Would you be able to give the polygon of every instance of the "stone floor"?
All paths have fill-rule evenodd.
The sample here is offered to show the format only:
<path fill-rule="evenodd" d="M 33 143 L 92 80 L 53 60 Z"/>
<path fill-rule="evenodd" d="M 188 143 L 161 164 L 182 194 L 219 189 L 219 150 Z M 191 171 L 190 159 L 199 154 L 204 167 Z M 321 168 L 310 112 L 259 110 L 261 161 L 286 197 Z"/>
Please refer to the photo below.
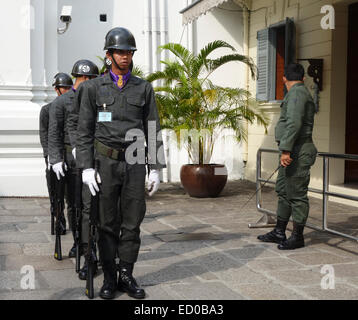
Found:
<path fill-rule="evenodd" d="M 145 289 L 149 300 L 173 299 L 194 300 L 298 299 L 358 299 L 358 245 L 356 241 L 306 228 L 305 233 L 306 247 L 292 251 L 279 251 L 274 244 L 265 244 L 258 241 L 256 236 L 271 230 L 266 228 L 249 229 L 247 224 L 255 222 L 263 215 L 256 210 L 254 199 L 241 208 L 255 190 L 255 184 L 245 181 L 230 181 L 220 197 L 207 199 L 190 198 L 178 184 L 163 184 L 155 196 L 147 200 L 147 213 L 142 225 L 142 243 L 139 258 L 135 268 L 135 275 L 138 281 Z M 85 282 L 78 279 L 74 269 L 74 260 L 66 256 L 73 242 L 69 233 L 62 237 L 63 261 L 57 261 L 53 259 L 54 239 L 50 234 L 49 200 L 45 198 L 0 198 L 0 299 L 62 299 L 67 300 L 88 299 L 84 294 Z M 358 235 L 358 208 L 329 203 L 329 227 L 353 235 Z M 321 200 L 311 199 L 310 222 L 319 226 L 321 222 Z M 276 197 L 272 188 L 265 187 L 263 194 L 265 208 L 275 210 Z M 34 267 L 35 274 L 35 289 L 21 289 L 29 285 L 25 278 L 30 274 L 26 266 Z M 103 278 L 101 270 L 95 280 L 95 299 L 100 299 L 98 294 Z M 125 294 L 118 292 L 116 299 L 123 300 L 131 299 Z M 289 234 L 292 227 L 289 223 Z"/>

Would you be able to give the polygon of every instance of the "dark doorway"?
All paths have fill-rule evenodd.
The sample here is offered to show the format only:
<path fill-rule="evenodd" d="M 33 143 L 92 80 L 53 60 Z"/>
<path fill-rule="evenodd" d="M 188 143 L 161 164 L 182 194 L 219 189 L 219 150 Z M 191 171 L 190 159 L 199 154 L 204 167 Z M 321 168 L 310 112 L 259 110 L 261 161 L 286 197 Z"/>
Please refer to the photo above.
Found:
<path fill-rule="evenodd" d="M 358 154 L 358 98 L 357 94 L 358 88 L 358 21 L 358 2 L 349 6 L 348 37 L 347 75 L 347 94 L 346 117 L 346 153 L 351 154 Z M 345 161 L 345 183 L 358 182 L 358 161 Z"/>

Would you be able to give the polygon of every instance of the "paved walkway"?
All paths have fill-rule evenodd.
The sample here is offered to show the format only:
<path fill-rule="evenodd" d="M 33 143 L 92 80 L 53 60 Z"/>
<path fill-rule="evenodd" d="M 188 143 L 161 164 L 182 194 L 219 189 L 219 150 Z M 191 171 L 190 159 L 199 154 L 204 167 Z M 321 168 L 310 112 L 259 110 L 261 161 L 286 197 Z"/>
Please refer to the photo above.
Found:
<path fill-rule="evenodd" d="M 148 299 L 183 299 L 194 300 L 227 299 L 231 300 L 252 299 L 358 299 L 358 242 L 305 228 L 306 248 L 290 251 L 279 251 L 274 244 L 261 244 L 255 237 L 271 229 L 248 229 L 248 223 L 256 222 L 262 215 L 256 211 L 254 199 L 240 212 L 240 208 L 255 190 L 255 184 L 245 181 L 233 181 L 228 183 L 220 197 L 215 199 L 202 199 L 190 198 L 178 184 L 164 184 L 155 196 L 147 201 L 147 214 L 142 225 L 142 244 L 139 259 L 135 267 L 135 277 L 146 290 Z M 63 261 L 53 260 L 54 238 L 50 233 L 49 200 L 40 198 L 0 198 L 0 300 L 7 299 L 87 299 L 84 294 L 85 282 L 78 279 L 74 269 L 74 260 L 66 256 L 73 242 L 69 233 L 62 237 Z M 329 226 L 358 235 L 358 208 L 334 204 L 330 204 Z M 31 265 L 35 270 L 35 290 L 23 290 L 20 285 L 27 273 L 19 273 L 24 265 Z M 310 223 L 320 224 L 321 201 L 312 198 Z M 321 283 L 329 283 L 321 272 L 324 265 L 335 274 L 334 289 L 322 289 Z M 271 188 L 265 188 L 263 194 L 265 206 L 273 210 L 276 204 L 276 196 Z M 104 275 L 100 272 L 95 280 L 96 300 Z M 130 299 L 127 295 L 118 292 L 117 300 Z"/>

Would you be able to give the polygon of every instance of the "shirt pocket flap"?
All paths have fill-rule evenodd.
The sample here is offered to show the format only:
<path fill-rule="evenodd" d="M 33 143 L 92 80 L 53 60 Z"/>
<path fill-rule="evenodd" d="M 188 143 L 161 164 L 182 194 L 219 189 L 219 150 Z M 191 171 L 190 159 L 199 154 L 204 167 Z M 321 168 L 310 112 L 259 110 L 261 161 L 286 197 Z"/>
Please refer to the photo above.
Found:
<path fill-rule="evenodd" d="M 127 103 L 131 105 L 134 105 L 138 107 L 143 107 L 145 103 L 144 99 L 142 97 L 138 96 L 128 96 L 126 97 L 127 99 Z"/>
<path fill-rule="evenodd" d="M 96 105 L 99 106 L 104 106 L 102 105 L 106 104 L 106 106 L 111 105 L 115 102 L 115 98 L 113 96 L 109 95 L 103 96 L 104 95 L 100 95 L 96 97 Z"/>

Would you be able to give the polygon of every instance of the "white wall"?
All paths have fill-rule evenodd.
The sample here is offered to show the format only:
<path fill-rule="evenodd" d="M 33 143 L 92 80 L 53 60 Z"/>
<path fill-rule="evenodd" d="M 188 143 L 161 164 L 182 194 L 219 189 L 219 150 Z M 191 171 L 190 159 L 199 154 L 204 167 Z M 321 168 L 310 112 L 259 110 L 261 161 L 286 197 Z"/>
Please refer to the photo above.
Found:
<path fill-rule="evenodd" d="M 45 166 L 39 141 L 38 130 L 39 124 L 38 117 L 41 106 L 51 98 L 52 90 L 48 85 L 46 74 L 57 69 L 57 57 L 53 50 L 57 51 L 57 41 L 52 42 L 50 47 L 45 45 L 46 38 L 56 39 L 56 29 L 54 23 L 57 13 L 57 0 L 52 1 L 38 0 L 17 0 L 15 1 L 2 1 L 0 5 L 0 17 L 1 25 L 0 40 L 2 44 L 0 52 L 0 196 L 30 196 L 47 195 L 47 190 L 44 175 Z"/>
<path fill-rule="evenodd" d="M 55 97 L 51 84 L 53 76 L 59 71 L 70 73 L 74 62 L 80 59 L 90 59 L 100 67 L 102 62 L 95 56 L 103 57 L 105 53 L 103 49 L 105 34 L 113 27 L 122 26 L 131 30 L 136 39 L 138 51 L 134 54 L 134 62 L 146 71 L 161 69 L 160 59 L 168 58 L 164 53 L 158 55 L 157 46 L 169 42 L 179 42 L 190 49 L 195 51 L 210 41 L 217 39 L 223 39 L 231 43 L 240 51 L 242 43 L 242 22 L 240 13 L 219 12 L 217 9 L 200 18 L 194 25 L 183 26 L 180 11 L 190 4 L 192 0 L 50 0 L 15 0 L 0 2 L 0 20 L 1 26 L 0 40 L 3 45 L 0 54 L 0 196 L 47 196 L 47 192 L 44 174 L 44 162 L 38 134 L 38 117 L 41 106 Z M 220 84 L 233 86 L 242 85 L 244 78 L 241 66 L 231 64 L 215 74 L 215 81 Z M 172 149 L 175 159 L 163 173 L 164 181 L 179 181 L 179 171 L 181 165 L 188 162 L 187 152 L 175 150 L 174 146 L 165 142 Z M 57 28 L 63 26 L 59 19 L 59 15 L 64 5 L 72 5 L 72 22 L 65 34 L 57 35 Z M 239 148 L 230 143 L 225 145 L 225 152 L 232 155 L 236 164 L 241 162 Z M 242 177 L 242 168 L 237 164 L 229 178 Z M 224 153 L 220 148 L 214 152 L 214 161 Z M 99 22 L 99 14 L 107 14 L 107 22 Z"/>

